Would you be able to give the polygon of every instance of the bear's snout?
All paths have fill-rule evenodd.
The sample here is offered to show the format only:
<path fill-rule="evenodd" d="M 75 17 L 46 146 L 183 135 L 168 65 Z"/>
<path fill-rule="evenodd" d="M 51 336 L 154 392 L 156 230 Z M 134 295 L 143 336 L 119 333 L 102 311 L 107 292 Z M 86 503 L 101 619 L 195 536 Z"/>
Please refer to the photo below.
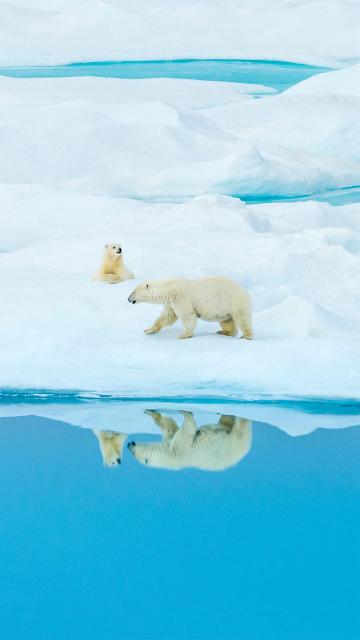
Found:
<path fill-rule="evenodd" d="M 121 254 L 122 253 L 122 249 L 120 247 L 117 251 L 118 254 Z"/>
<path fill-rule="evenodd" d="M 133 441 L 127 444 L 127 448 L 129 449 L 131 453 L 134 453 L 134 449 L 136 445 L 137 444 Z"/>
<path fill-rule="evenodd" d="M 131 304 L 135 304 L 136 302 L 136 300 L 134 298 L 134 292 L 132 292 L 128 298 L 128 302 L 133 303 Z"/>

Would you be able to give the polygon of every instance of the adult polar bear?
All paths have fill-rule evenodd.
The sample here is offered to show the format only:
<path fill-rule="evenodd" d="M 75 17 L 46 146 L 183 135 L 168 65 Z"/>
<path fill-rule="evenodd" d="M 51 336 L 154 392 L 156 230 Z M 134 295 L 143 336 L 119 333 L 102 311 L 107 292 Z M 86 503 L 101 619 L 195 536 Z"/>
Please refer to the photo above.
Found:
<path fill-rule="evenodd" d="M 220 322 L 221 330 L 217 333 L 228 336 L 236 336 L 240 329 L 245 339 L 252 339 L 251 301 L 247 292 L 230 279 L 223 277 L 205 277 L 198 279 L 190 280 L 183 278 L 149 281 L 142 284 L 135 288 L 128 299 L 132 304 L 143 302 L 163 305 L 163 310 L 152 326 L 145 330 L 146 334 L 156 333 L 162 329 L 175 323 L 178 318 L 184 326 L 184 332 L 177 337 L 184 339 L 192 337 L 196 326 L 197 318 L 208 321 Z"/>
<path fill-rule="evenodd" d="M 221 471 L 238 463 L 250 450 L 252 439 L 252 421 L 231 415 L 221 415 L 217 423 L 205 425 L 198 428 L 191 412 L 181 411 L 184 417 L 182 428 L 178 427 L 175 420 L 156 411 L 146 410 L 146 414 L 151 416 L 162 432 L 163 438 L 162 442 L 140 443 L 131 442 L 127 445 L 129 450 L 138 462 L 145 465 L 173 470 L 178 470 L 191 467 L 211 471 Z"/>

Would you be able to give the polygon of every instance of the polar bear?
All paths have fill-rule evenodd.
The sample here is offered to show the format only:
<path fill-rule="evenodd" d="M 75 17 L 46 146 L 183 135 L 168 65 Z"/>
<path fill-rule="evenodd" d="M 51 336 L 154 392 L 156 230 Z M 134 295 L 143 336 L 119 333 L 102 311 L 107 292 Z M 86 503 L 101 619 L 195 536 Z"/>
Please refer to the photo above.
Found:
<path fill-rule="evenodd" d="M 173 470 L 178 470 L 191 467 L 203 470 L 214 471 L 222 471 L 238 463 L 250 450 L 252 439 L 252 421 L 230 415 L 221 415 L 217 423 L 204 425 L 198 428 L 191 412 L 181 411 L 184 417 L 182 428 L 178 427 L 175 420 L 156 411 L 146 409 L 145 413 L 150 416 L 161 429 L 163 436 L 162 442 L 139 443 L 131 442 L 127 445 L 129 450 L 139 463 L 148 466 Z"/>
<path fill-rule="evenodd" d="M 163 310 L 152 326 L 145 330 L 146 334 L 156 333 L 162 329 L 175 323 L 178 317 L 184 326 L 184 332 L 177 337 L 183 339 L 192 337 L 196 326 L 197 318 L 208 321 L 219 322 L 221 329 L 218 333 L 222 335 L 235 337 L 240 329 L 245 339 L 253 339 L 251 312 L 251 301 L 247 292 L 230 279 L 223 277 L 205 277 L 192 280 L 181 278 L 149 281 L 139 285 L 129 296 L 128 301 L 133 304 L 140 302 L 145 302 L 163 305 Z"/>
<path fill-rule="evenodd" d="M 118 243 L 114 243 L 110 244 L 105 244 L 103 260 L 98 271 L 93 278 L 94 281 L 102 281 L 114 284 L 130 279 L 134 279 L 134 274 L 125 266 L 123 258 L 123 251 L 121 245 Z"/>
<path fill-rule="evenodd" d="M 93 430 L 94 435 L 96 436 L 99 442 L 100 450 L 102 455 L 104 466 L 112 467 L 121 464 L 123 447 L 128 435 L 117 432 L 103 430 L 99 431 Z"/>

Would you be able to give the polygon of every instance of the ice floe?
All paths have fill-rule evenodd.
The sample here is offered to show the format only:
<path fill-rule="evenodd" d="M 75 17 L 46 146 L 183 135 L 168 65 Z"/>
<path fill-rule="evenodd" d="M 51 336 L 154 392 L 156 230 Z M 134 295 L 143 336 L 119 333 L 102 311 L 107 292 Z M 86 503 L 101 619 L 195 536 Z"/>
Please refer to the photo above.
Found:
<path fill-rule="evenodd" d="M 247 206 L 239 200 L 224 196 L 200 196 L 181 203 L 152 203 L 129 199 L 79 193 L 36 185 L 4 185 L 0 187 L 1 202 L 0 281 L 2 296 L 2 312 L 0 322 L 0 346 L 2 357 L 0 387 L 60 389 L 78 389 L 136 395 L 232 394 L 238 397 L 285 396 L 317 396 L 358 398 L 360 386 L 360 311 L 358 291 L 360 278 L 359 224 L 360 204 L 334 208 L 327 204 L 310 202 Z M 142 334 L 159 310 L 151 305 L 130 306 L 126 299 L 136 283 L 144 279 L 176 275 L 195 277 L 207 274 L 222 274 L 231 277 L 249 289 L 253 299 L 256 339 L 252 342 L 215 335 L 215 324 L 199 322 L 195 338 L 185 342 L 176 340 L 177 325 L 152 336 Z M 127 265 L 136 273 L 136 280 L 113 286 L 90 283 L 101 257 L 103 243 L 110 240 L 122 241 Z"/>
<path fill-rule="evenodd" d="M 0 78 L 0 146 L 5 149 L 0 166 L 0 283 L 3 301 L 0 322 L 0 388 L 70 389 L 133 395 L 232 395 L 236 397 L 319 397 L 360 398 L 360 204 L 336 207 L 312 201 L 251 205 L 225 194 L 274 194 L 293 195 L 360 184 L 358 65 L 310 79 L 281 94 L 254 99 L 251 88 L 229 84 L 175 80 L 125 80 L 96 78 L 26 79 Z M 215 274 L 232 277 L 250 291 L 253 300 L 256 339 L 252 342 L 218 336 L 214 325 L 199 322 L 196 337 L 186 342 L 176 340 L 177 326 L 150 337 L 142 333 L 157 313 L 155 306 L 130 306 L 126 300 L 135 283 L 153 277 L 180 275 L 191 277 Z M 122 242 L 128 267 L 135 272 L 137 280 L 112 286 L 90 283 L 106 241 Z M 40 28 L 65 7 L 65 2 L 48 11 Z M 25 9 L 31 23 L 35 3 Z M 103 3 L 104 15 L 112 3 Z"/>

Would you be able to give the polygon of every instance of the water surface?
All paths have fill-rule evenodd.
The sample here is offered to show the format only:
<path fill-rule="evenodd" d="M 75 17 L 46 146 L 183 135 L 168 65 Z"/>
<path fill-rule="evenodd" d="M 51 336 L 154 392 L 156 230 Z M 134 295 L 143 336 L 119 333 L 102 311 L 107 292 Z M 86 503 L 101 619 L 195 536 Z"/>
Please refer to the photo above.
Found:
<path fill-rule="evenodd" d="M 237 60 L 211 60 L 182 59 L 178 60 L 128 61 L 93 62 L 75 63 L 66 65 L 48 66 L 34 66 L 0 67 L 0 75 L 22 78 L 92 76 L 131 79 L 157 78 L 164 77 L 216 81 L 236 82 L 263 85 L 271 87 L 279 91 L 283 91 L 292 85 L 316 74 L 330 70 L 325 67 L 321 67 L 277 61 Z"/>
<path fill-rule="evenodd" d="M 276 202 L 289 202 L 310 201 L 325 202 L 334 206 L 339 206 L 357 203 L 360 202 L 360 186 L 354 186 L 350 187 L 346 187 L 324 191 L 321 191 L 303 195 L 301 194 L 288 196 L 277 194 L 266 194 L 262 195 L 254 194 L 244 194 L 234 195 L 234 197 L 238 197 L 248 204 L 256 204 Z"/>
<path fill-rule="evenodd" d="M 153 405 L 149 402 L 138 407 L 130 424 L 119 411 L 118 429 L 128 440 L 114 443 L 113 466 L 104 466 L 99 437 L 92 430 L 34 416 L 0 419 L 1 591 L 0 639 L 113 639 L 236 639 L 260 640 L 357 639 L 360 622 L 358 583 L 360 553 L 358 546 L 360 470 L 360 427 L 319 429 L 296 438 L 264 422 L 241 420 L 241 406 L 229 408 L 230 422 L 223 427 L 230 435 L 235 423 L 245 439 L 238 460 L 221 470 L 205 471 L 195 467 L 174 471 L 163 465 L 158 468 L 137 459 L 127 444 L 161 443 L 161 429 L 149 411 Z M 193 411 L 197 431 L 203 432 L 205 424 L 212 424 L 216 436 L 220 414 Z M 182 425 L 187 404 L 157 412 Z"/>

